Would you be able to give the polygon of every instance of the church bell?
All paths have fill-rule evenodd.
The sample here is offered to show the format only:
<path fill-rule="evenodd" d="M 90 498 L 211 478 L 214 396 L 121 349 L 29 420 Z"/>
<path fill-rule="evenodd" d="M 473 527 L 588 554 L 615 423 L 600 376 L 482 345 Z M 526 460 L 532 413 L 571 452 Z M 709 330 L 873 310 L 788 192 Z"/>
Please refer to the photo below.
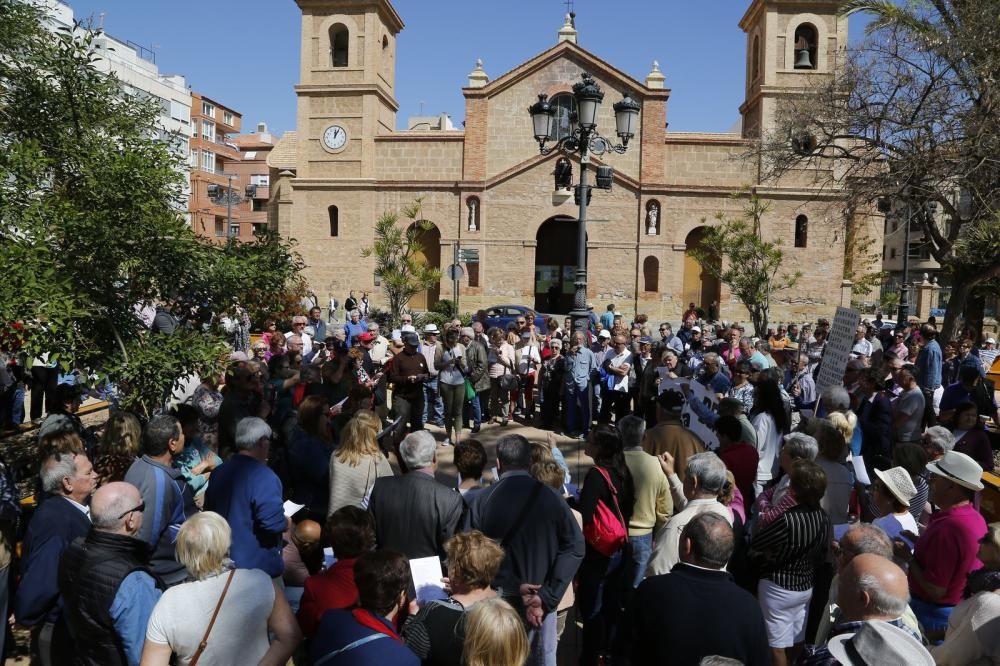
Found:
<path fill-rule="evenodd" d="M 796 60 L 794 66 L 795 69 L 813 69 L 813 63 L 812 63 L 809 49 L 800 49 L 796 51 Z"/>

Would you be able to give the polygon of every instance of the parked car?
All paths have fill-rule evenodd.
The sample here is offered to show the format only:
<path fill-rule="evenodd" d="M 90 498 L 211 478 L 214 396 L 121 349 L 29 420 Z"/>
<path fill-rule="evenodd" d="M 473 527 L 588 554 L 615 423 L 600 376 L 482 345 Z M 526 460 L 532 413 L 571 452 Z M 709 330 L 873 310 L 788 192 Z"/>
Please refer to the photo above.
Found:
<path fill-rule="evenodd" d="M 501 305 L 485 308 L 486 316 L 486 328 L 495 327 L 505 329 L 512 322 L 516 321 L 520 318 L 526 317 L 529 310 L 526 306 L 516 305 Z M 547 329 L 545 323 L 549 315 L 536 313 L 535 320 L 536 331 L 543 332 Z"/>

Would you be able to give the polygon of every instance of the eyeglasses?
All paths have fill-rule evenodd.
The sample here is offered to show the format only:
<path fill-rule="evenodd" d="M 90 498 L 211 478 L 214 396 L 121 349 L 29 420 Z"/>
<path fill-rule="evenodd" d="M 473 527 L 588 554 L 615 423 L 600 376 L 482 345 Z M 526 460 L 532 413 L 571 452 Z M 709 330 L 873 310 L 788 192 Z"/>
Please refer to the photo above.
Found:
<path fill-rule="evenodd" d="M 519 320 L 518 322 L 517 320 L 517 324 L 522 326 L 526 324 L 527 323 L 523 320 Z"/>
<path fill-rule="evenodd" d="M 144 501 L 137 506 L 123 513 L 117 517 L 117 520 L 121 520 L 130 514 L 136 512 L 143 512 L 145 508 L 145 504 Z"/>
<path fill-rule="evenodd" d="M 304 327 L 306 324 L 303 322 L 295 322 L 294 324 L 293 322 L 293 327 L 297 327 L 300 326 Z"/>

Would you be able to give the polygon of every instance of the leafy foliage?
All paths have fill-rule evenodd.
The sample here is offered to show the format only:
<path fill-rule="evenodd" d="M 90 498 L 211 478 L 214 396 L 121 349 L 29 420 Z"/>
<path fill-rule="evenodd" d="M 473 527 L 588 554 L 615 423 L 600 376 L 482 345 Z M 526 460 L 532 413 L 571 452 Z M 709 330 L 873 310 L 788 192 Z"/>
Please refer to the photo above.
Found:
<path fill-rule="evenodd" d="M 990 241 L 1000 205 L 1000 80 L 1000 0 L 922 0 L 904 3 L 882 0 L 848 0 L 841 4 L 841 13 L 866 12 L 872 17 L 865 40 L 847 52 L 838 76 L 807 94 L 784 100 L 774 133 L 762 139 L 762 162 L 771 178 L 810 167 L 847 193 L 852 206 L 861 209 L 883 198 L 914 209 L 913 226 L 953 287 L 942 328 L 943 338 L 955 337 L 968 300 L 1000 277 L 1000 247 L 962 241 L 965 237 Z M 815 141 L 810 151 L 795 150 L 787 138 L 808 132 Z M 929 215 L 927 203 L 937 204 L 937 213 Z"/>
<path fill-rule="evenodd" d="M 186 160 L 170 148 L 178 139 L 161 127 L 159 102 L 98 70 L 97 33 L 80 29 L 46 30 L 37 4 L 20 0 L 0 0 L 0 265 L 4 265 L 4 279 L 0 281 L 0 340 L 30 357 L 47 353 L 65 368 L 80 367 L 123 388 L 122 400 L 145 413 L 155 408 L 164 389 L 177 378 L 203 367 L 219 354 L 219 339 L 205 333 L 186 333 L 174 340 L 150 339 L 138 313 L 143 305 L 174 300 L 221 315 L 237 299 L 249 309 L 282 313 L 300 295 L 302 263 L 289 243 L 268 236 L 254 243 L 217 246 L 195 236 L 182 215 Z"/>
<path fill-rule="evenodd" d="M 721 213 L 716 215 L 719 225 L 710 228 L 706 233 L 700 248 L 690 251 L 705 270 L 727 285 L 732 293 L 746 308 L 757 335 L 766 335 L 771 300 L 775 293 L 795 287 L 802 274 L 780 272 L 784 259 L 780 238 L 775 241 L 764 241 L 761 232 L 761 222 L 770 205 L 751 193 L 745 205 L 743 219 L 728 219 Z"/>
<path fill-rule="evenodd" d="M 432 224 L 421 219 L 421 203 L 419 199 L 400 211 L 406 222 L 405 230 L 399 223 L 401 213 L 386 211 L 376 222 L 374 232 L 375 239 L 373 245 L 362 250 L 362 257 L 375 257 L 375 274 L 380 280 L 386 297 L 392 326 L 398 325 L 404 309 L 411 298 L 420 292 L 432 287 L 440 282 L 442 273 L 428 264 L 423 258 L 423 248 L 419 239 L 420 232 L 431 228 Z"/>

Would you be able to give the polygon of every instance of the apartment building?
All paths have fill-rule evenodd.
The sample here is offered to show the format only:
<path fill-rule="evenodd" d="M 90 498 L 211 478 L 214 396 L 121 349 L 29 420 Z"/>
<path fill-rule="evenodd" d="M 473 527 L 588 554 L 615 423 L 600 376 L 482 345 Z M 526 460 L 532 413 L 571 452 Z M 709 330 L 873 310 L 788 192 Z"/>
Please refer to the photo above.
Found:
<path fill-rule="evenodd" d="M 266 161 L 274 146 L 274 140 L 265 123 L 259 122 L 255 132 L 244 134 L 234 137 L 233 142 L 239 148 L 241 155 L 240 162 L 232 164 L 231 169 L 238 177 L 244 201 L 240 204 L 240 239 L 249 241 L 254 235 L 266 231 L 268 227 L 267 209 L 270 193 L 269 168 Z"/>
<path fill-rule="evenodd" d="M 243 193 L 239 176 L 233 169 L 241 160 L 240 151 L 233 138 L 241 129 L 241 114 L 200 93 L 192 92 L 190 135 L 191 197 L 189 207 L 192 227 L 198 235 L 223 241 L 230 237 L 252 237 L 252 231 L 242 232 L 240 203 Z"/>

